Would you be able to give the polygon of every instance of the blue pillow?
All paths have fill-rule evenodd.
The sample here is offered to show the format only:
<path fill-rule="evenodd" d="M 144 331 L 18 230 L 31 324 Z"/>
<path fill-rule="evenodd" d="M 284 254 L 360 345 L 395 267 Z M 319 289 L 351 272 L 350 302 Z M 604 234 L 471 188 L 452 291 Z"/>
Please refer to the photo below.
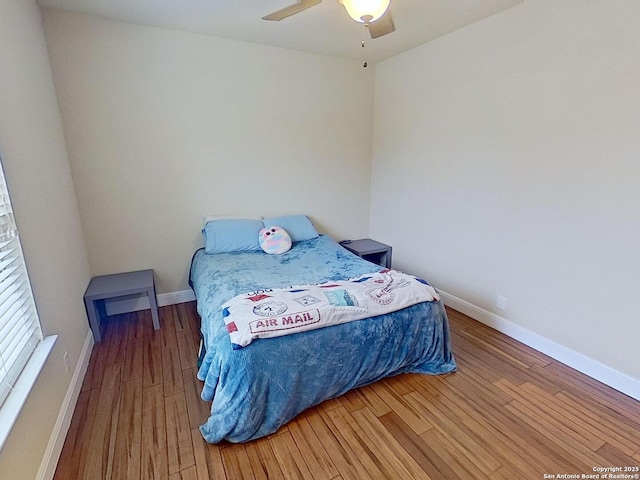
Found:
<path fill-rule="evenodd" d="M 207 222 L 202 230 L 204 239 L 205 249 L 205 253 L 209 254 L 262 251 L 258 241 L 259 233 L 264 227 L 262 220 L 248 219 L 221 219 Z"/>
<path fill-rule="evenodd" d="M 263 219 L 264 227 L 278 226 L 285 230 L 291 238 L 291 242 L 298 242 L 307 240 L 319 237 L 319 235 L 309 218 L 305 215 L 291 215 L 287 216 L 268 218 Z"/>

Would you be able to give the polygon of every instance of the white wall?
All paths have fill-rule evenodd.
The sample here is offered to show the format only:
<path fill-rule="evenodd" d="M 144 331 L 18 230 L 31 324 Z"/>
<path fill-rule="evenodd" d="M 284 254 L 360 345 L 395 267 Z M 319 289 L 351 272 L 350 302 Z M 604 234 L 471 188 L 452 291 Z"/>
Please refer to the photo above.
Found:
<path fill-rule="evenodd" d="M 340 238 L 365 236 L 368 230 L 373 84 L 373 69 L 362 69 L 361 63 L 170 30 L 117 22 L 45 9 L 44 14 L 49 49 L 93 275 L 144 268 L 155 268 L 159 293 L 186 290 L 190 257 L 201 244 L 202 214 L 242 214 L 273 215 L 306 212 L 321 231 Z"/>
<path fill-rule="evenodd" d="M 529 0 L 521 5 L 377 65 L 372 178 L 371 235 L 394 246 L 394 266 L 423 274 L 441 289 L 640 381 L 640 350 L 638 346 L 640 299 L 637 289 L 640 284 L 640 54 L 640 3 L 635 1 Z M 509 298 L 506 312 L 495 309 L 496 295 Z"/>
<path fill-rule="evenodd" d="M 71 379 L 64 366 L 62 355 L 68 350 L 72 372 L 78 360 L 89 330 L 82 298 L 89 279 L 89 269 L 58 108 L 39 9 L 32 0 L 3 0 L 0 4 L 0 154 L 10 189 L 16 218 L 38 310 L 45 334 L 59 334 L 59 339 L 0 454 L 0 479 L 35 479 Z"/>

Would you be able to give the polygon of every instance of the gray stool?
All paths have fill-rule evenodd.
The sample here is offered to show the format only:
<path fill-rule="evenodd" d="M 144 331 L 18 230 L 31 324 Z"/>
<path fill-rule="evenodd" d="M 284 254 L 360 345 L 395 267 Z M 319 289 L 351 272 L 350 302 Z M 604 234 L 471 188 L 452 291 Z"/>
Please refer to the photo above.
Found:
<path fill-rule="evenodd" d="M 100 324 L 102 317 L 106 316 L 104 301 L 111 298 L 128 295 L 146 293 L 149 299 L 154 329 L 159 330 L 159 321 L 153 271 L 149 269 L 139 271 L 93 277 L 84 295 L 84 299 L 90 326 L 93 332 L 95 342 L 101 342 Z"/>

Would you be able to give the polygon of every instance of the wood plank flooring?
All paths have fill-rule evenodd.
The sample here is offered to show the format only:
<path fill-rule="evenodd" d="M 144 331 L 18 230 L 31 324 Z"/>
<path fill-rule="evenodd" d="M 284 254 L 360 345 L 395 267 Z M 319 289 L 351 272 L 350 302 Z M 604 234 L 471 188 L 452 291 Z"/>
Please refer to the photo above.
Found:
<path fill-rule="evenodd" d="M 458 371 L 447 376 L 400 375 L 354 391 L 310 409 L 267 438 L 243 444 L 208 445 L 202 438 L 197 427 L 208 417 L 209 405 L 198 397 L 202 384 L 195 378 L 199 320 L 193 302 L 160 308 L 161 330 L 153 331 L 149 310 L 108 318 L 103 342 L 95 345 L 55 476 L 55 480 L 84 479 L 315 479 L 536 479 L 595 474 L 594 467 L 637 467 L 640 463 L 640 403 L 454 311 L 448 310 Z"/>

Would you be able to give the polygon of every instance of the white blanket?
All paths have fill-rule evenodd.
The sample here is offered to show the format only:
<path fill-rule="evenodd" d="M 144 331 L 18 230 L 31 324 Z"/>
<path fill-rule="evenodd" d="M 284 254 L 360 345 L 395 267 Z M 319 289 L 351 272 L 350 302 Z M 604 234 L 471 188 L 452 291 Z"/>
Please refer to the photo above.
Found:
<path fill-rule="evenodd" d="M 256 338 L 275 337 L 385 314 L 427 301 L 439 300 L 439 296 L 433 287 L 423 280 L 394 270 L 386 270 L 377 273 L 367 274 L 353 279 L 316 285 L 303 285 L 285 288 L 269 289 L 238 295 L 223 305 L 223 317 L 234 348 L 240 348 L 248 345 Z"/>

